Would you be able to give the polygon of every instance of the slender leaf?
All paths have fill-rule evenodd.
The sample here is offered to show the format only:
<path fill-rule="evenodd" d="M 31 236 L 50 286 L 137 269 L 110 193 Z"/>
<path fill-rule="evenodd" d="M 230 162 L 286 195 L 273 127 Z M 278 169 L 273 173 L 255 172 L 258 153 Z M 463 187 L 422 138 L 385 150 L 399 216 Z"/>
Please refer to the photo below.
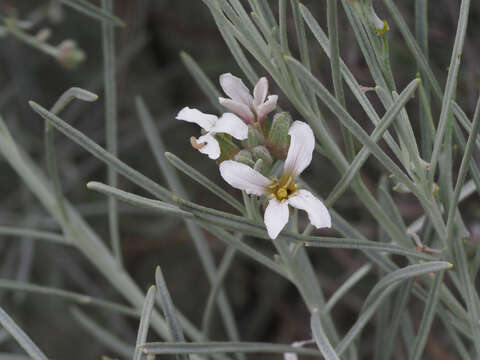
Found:
<path fill-rule="evenodd" d="M 312 313 L 311 318 L 311 327 L 313 335 L 317 345 L 325 360 L 338 360 L 340 359 L 333 348 L 328 339 L 324 331 L 318 311 Z"/>
<path fill-rule="evenodd" d="M 423 315 L 419 330 L 414 342 L 413 346 L 410 351 L 409 359 L 414 360 L 421 359 L 422 353 L 428 337 L 430 331 L 437 306 L 439 295 L 439 291 L 444 275 L 444 270 L 435 275 L 435 279 L 434 283 L 430 289 L 429 296 L 425 305 L 424 315 Z"/>
<path fill-rule="evenodd" d="M 107 151 L 114 156 L 118 155 L 117 126 L 117 88 L 115 75 L 116 69 L 115 39 L 114 26 L 106 21 L 102 21 L 102 28 L 103 69 L 104 78 L 105 98 L 105 123 L 106 145 Z M 112 197 L 108 197 L 108 217 L 110 237 L 112 248 L 117 262 L 119 265 L 123 262 L 120 240 L 118 217 L 118 209 L 117 200 Z M 107 166 L 107 182 L 111 187 L 116 187 L 118 182 L 117 174 L 115 170 L 112 166 Z M 113 13 L 113 4 L 112 0 L 102 0 L 102 8 L 107 13 Z"/>
<path fill-rule="evenodd" d="M 185 341 L 183 333 L 179 325 L 177 318 L 176 312 L 162 272 L 160 267 L 158 265 L 156 269 L 155 276 L 156 284 L 158 289 L 157 298 L 162 308 L 165 315 L 169 328 L 172 339 L 176 342 L 181 342 Z"/>
<path fill-rule="evenodd" d="M 88 332 L 98 341 L 116 353 L 125 357 L 131 358 L 134 353 L 134 348 L 124 342 L 114 335 L 109 331 L 100 325 L 95 321 L 75 307 L 71 309 L 71 312 L 76 321 Z"/>
<path fill-rule="evenodd" d="M 28 336 L 0 306 L 0 323 L 5 330 L 7 330 L 10 334 L 27 353 L 30 357 L 36 360 L 47 360 L 47 357 Z"/>
<path fill-rule="evenodd" d="M 148 291 L 146 295 L 144 304 L 141 315 L 140 320 L 137 336 L 136 345 L 133 357 L 133 360 L 140 360 L 142 354 L 140 350 L 139 346 L 143 344 L 147 341 L 148 331 L 151 314 L 154 306 L 154 302 L 156 290 L 156 286 L 151 286 Z"/>
<path fill-rule="evenodd" d="M 107 21 L 113 23 L 117 26 L 125 26 L 125 24 L 122 20 L 108 12 L 92 4 L 86 0 L 59 0 L 64 4 L 86 15 L 101 21 Z"/>
<path fill-rule="evenodd" d="M 0 289 L 19 291 L 44 295 L 54 296 L 71 301 L 83 306 L 93 306 L 112 311 L 131 317 L 139 317 L 139 311 L 130 307 L 87 295 L 60 289 L 33 284 L 21 281 L 10 280 L 4 279 L 0 279 Z"/>
<path fill-rule="evenodd" d="M 0 236 L 10 236 L 23 237 L 41 240 L 45 240 L 47 241 L 65 245 L 72 244 L 69 240 L 62 235 L 45 231 L 15 227 L 7 226 L 0 226 Z"/>
<path fill-rule="evenodd" d="M 180 171 L 191 178 L 193 180 L 199 183 L 213 194 L 214 194 L 239 211 L 240 213 L 245 214 L 246 210 L 244 206 L 237 200 L 219 186 L 192 167 L 179 158 L 175 155 L 171 153 L 167 152 L 165 156 L 173 166 L 174 166 Z"/>
<path fill-rule="evenodd" d="M 321 356 L 321 353 L 317 350 L 278 344 L 237 342 L 206 342 L 202 343 L 149 343 L 145 344 L 140 348 L 147 354 L 205 354 L 228 353 L 295 353 L 307 356 Z"/>
<path fill-rule="evenodd" d="M 340 287 L 335 291 L 329 299 L 325 307 L 322 311 L 326 312 L 330 312 L 337 302 L 354 286 L 371 270 L 372 266 L 371 264 L 366 264 L 359 269 L 354 272 Z"/>
<path fill-rule="evenodd" d="M 214 306 L 218 295 L 227 274 L 230 269 L 237 250 L 234 245 L 230 245 L 227 249 L 224 254 L 218 270 L 216 278 L 212 287 L 209 294 L 202 319 L 202 331 L 206 339 L 210 337 L 210 333 L 211 323 L 213 319 L 214 311 Z M 237 236 L 235 241 L 241 242 L 241 237 Z"/>
<path fill-rule="evenodd" d="M 419 84 L 419 80 L 415 79 L 404 89 L 396 101 L 387 111 L 370 136 L 373 142 L 378 142 L 385 132 L 390 124 L 395 120 L 398 114 L 403 108 L 408 100 L 409 100 Z M 370 152 L 365 145 L 358 154 L 357 154 L 349 167 L 330 194 L 326 201 L 331 206 L 343 193 L 348 187 L 353 179 L 367 159 Z"/>

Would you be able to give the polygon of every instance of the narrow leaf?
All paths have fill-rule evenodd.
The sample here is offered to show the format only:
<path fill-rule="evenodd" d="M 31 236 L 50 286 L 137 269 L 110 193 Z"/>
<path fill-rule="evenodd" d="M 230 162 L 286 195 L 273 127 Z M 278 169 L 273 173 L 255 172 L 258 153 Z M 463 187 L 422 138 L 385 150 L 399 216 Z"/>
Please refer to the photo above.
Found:
<path fill-rule="evenodd" d="M 135 350 L 133 360 L 141 360 L 142 352 L 141 354 L 140 345 L 144 344 L 147 340 L 150 318 L 154 305 L 155 296 L 156 290 L 156 286 L 151 286 L 148 291 L 146 295 L 144 305 L 143 307 L 138 330 Z"/>
<path fill-rule="evenodd" d="M 108 12 L 92 4 L 86 0 L 59 0 L 64 4 L 86 15 L 101 21 L 105 21 L 113 23 L 117 26 L 125 26 L 125 24 L 122 20 Z"/>
<path fill-rule="evenodd" d="M 8 331 L 10 334 L 27 353 L 31 357 L 36 360 L 49 360 L 44 354 L 28 336 L 0 306 L 0 323 L 4 329 Z"/>

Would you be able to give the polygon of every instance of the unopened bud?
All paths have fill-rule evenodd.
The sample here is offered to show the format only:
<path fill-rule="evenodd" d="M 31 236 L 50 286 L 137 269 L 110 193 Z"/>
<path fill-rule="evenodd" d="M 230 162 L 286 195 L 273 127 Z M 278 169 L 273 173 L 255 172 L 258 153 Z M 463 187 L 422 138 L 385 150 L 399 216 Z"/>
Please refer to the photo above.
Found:
<path fill-rule="evenodd" d="M 288 133 L 292 120 L 290 114 L 286 112 L 280 112 L 282 113 L 277 113 L 273 119 L 271 127 L 269 132 L 268 137 L 267 145 L 271 155 L 276 158 L 281 160 L 285 160 L 288 150 L 290 141 Z"/>
<path fill-rule="evenodd" d="M 382 35 L 389 31 L 389 26 L 386 20 L 383 20 L 377 19 L 381 21 L 375 24 L 375 29 L 377 33 L 377 34 Z"/>
<path fill-rule="evenodd" d="M 73 68 L 85 60 L 86 56 L 84 51 L 79 48 L 78 47 L 75 41 L 71 40 L 65 40 L 58 46 L 57 61 L 63 65 L 68 68 Z"/>
<path fill-rule="evenodd" d="M 242 163 L 249 166 L 254 166 L 255 164 L 253 160 L 252 154 L 247 150 L 243 149 L 244 150 L 240 150 L 233 158 L 234 160 Z"/>
<path fill-rule="evenodd" d="M 51 34 L 51 30 L 48 28 L 44 28 L 39 31 L 38 32 L 35 36 L 36 39 L 42 42 L 44 42 L 48 40 L 50 38 Z"/>
<path fill-rule="evenodd" d="M 405 184 L 401 183 L 398 183 L 393 187 L 393 191 L 400 193 L 409 193 L 411 192 Z"/>
<path fill-rule="evenodd" d="M 263 174 L 265 172 L 266 168 L 266 167 L 262 159 L 258 159 L 255 163 L 254 168 L 253 166 L 254 170 L 255 170 Z"/>
<path fill-rule="evenodd" d="M 264 146 L 256 146 L 256 147 L 252 149 L 252 154 L 255 160 L 261 159 L 263 163 L 264 166 L 269 166 L 272 164 L 273 160 L 271 155 L 267 148 Z"/>
<path fill-rule="evenodd" d="M 372 0 L 365 0 L 361 1 L 350 1 L 352 7 L 356 10 L 357 14 L 366 20 L 373 26 L 378 35 L 382 35 L 389 31 L 389 26 L 386 20 L 380 19 L 376 13 L 373 7 Z"/>
<path fill-rule="evenodd" d="M 248 137 L 247 139 L 242 141 L 242 145 L 246 148 L 251 149 L 257 146 L 265 144 L 265 138 L 262 132 L 254 125 L 250 125 L 248 128 Z"/>
<path fill-rule="evenodd" d="M 232 141 L 230 136 L 225 134 L 221 134 L 217 133 L 216 135 L 215 133 L 215 138 L 218 142 L 220 147 L 221 153 L 221 157 L 217 160 L 220 162 L 226 160 L 231 160 L 239 151 L 240 150 L 236 144 Z"/>

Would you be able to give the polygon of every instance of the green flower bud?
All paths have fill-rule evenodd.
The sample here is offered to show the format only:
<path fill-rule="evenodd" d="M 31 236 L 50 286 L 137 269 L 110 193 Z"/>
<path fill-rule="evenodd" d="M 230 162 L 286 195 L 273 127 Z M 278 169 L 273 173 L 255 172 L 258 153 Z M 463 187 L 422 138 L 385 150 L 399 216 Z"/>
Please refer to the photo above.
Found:
<path fill-rule="evenodd" d="M 248 137 L 247 139 L 242 141 L 242 145 L 246 148 L 251 149 L 259 145 L 263 145 L 265 142 L 265 138 L 262 132 L 257 126 L 253 125 L 249 125 L 248 130 Z"/>
<path fill-rule="evenodd" d="M 221 162 L 227 160 L 231 160 L 240 150 L 236 144 L 231 140 L 231 136 L 226 134 L 221 134 L 217 133 L 216 135 L 215 133 L 215 138 L 219 143 L 220 148 L 221 150 L 221 154 L 219 160 L 218 158 L 218 162 Z"/>
<path fill-rule="evenodd" d="M 74 68 L 78 65 L 85 60 L 86 56 L 85 52 L 78 47 L 75 41 L 71 40 L 65 40 L 58 46 L 57 61 L 67 68 Z"/>
<path fill-rule="evenodd" d="M 267 167 L 271 165 L 273 161 L 272 156 L 271 156 L 269 151 L 268 150 L 265 146 L 256 146 L 256 147 L 252 149 L 252 154 L 255 160 L 262 160 L 263 166 Z"/>
<path fill-rule="evenodd" d="M 397 183 L 392 189 L 393 189 L 393 191 L 400 193 L 409 193 L 411 192 L 405 184 L 401 183 Z"/>
<path fill-rule="evenodd" d="M 285 159 L 288 151 L 290 141 L 288 131 L 292 122 L 292 119 L 289 113 L 285 112 L 281 112 L 276 114 L 273 119 L 268 136 L 267 145 L 269 151 L 272 156 L 278 159 L 283 160 Z"/>
<path fill-rule="evenodd" d="M 362 18 L 366 18 L 367 22 L 371 24 L 375 30 L 378 35 L 382 35 L 389 31 L 389 25 L 386 20 L 380 19 L 376 13 L 373 7 L 372 0 L 364 0 L 360 1 L 350 1 L 352 4 L 352 6 Z"/>
<path fill-rule="evenodd" d="M 253 166 L 254 170 L 255 170 L 263 174 L 266 169 L 266 167 L 262 159 L 258 159 L 255 163 L 254 168 Z"/>
<path fill-rule="evenodd" d="M 245 150 L 240 150 L 233 158 L 234 160 L 242 163 L 249 166 L 254 166 L 255 164 L 252 155 L 249 151 L 244 149 Z"/>

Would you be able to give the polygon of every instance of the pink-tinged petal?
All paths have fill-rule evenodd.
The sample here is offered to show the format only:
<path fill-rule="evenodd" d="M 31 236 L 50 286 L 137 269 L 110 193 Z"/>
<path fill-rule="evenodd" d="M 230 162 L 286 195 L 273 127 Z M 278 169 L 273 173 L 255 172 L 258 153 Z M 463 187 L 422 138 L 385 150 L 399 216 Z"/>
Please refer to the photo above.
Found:
<path fill-rule="evenodd" d="M 246 105 L 240 102 L 235 101 L 227 98 L 219 97 L 219 100 L 220 104 L 224 106 L 239 116 L 248 123 L 252 123 L 254 120 L 254 115 L 251 109 Z"/>
<path fill-rule="evenodd" d="M 261 77 L 263 78 L 260 78 L 255 87 L 253 92 L 254 96 L 253 104 L 256 108 L 257 107 L 264 103 L 266 97 L 268 93 L 268 81 L 266 77 Z"/>
<path fill-rule="evenodd" d="M 216 160 L 220 157 L 221 153 L 220 147 L 218 142 L 212 134 L 208 133 L 196 139 L 192 137 L 192 142 L 195 142 L 196 145 L 195 148 L 202 153 L 208 155 L 210 159 Z"/>
<path fill-rule="evenodd" d="M 197 124 L 205 130 L 208 131 L 213 127 L 218 119 L 218 117 L 214 115 L 202 113 L 202 112 L 196 109 L 192 109 L 188 107 L 185 107 L 177 114 L 176 119 L 185 121 Z"/>
<path fill-rule="evenodd" d="M 248 126 L 239 117 L 232 113 L 224 113 L 217 122 L 214 127 L 212 127 L 211 131 L 217 133 L 226 133 L 239 140 L 243 140 L 248 138 Z"/>
<path fill-rule="evenodd" d="M 313 132 L 309 125 L 307 123 L 299 121 L 295 121 L 291 126 L 288 133 L 290 136 L 290 145 L 284 167 L 284 173 L 291 173 L 295 177 L 299 175 L 306 167 L 308 167 L 312 159 L 312 155 L 315 145 L 315 140 Z"/>
<path fill-rule="evenodd" d="M 317 228 L 327 228 L 331 227 L 331 217 L 327 209 L 322 201 L 321 201 L 308 191 L 301 189 L 288 199 L 288 204 L 298 209 L 306 211 L 308 215 L 309 221 Z"/>
<path fill-rule="evenodd" d="M 288 201 L 283 201 L 281 202 L 274 198 L 269 201 L 264 214 L 264 222 L 266 226 L 270 238 L 275 239 L 288 222 L 289 214 Z"/>
<path fill-rule="evenodd" d="M 257 171 L 242 163 L 232 160 L 222 161 L 219 167 L 221 175 L 225 181 L 233 187 L 244 191 L 248 194 L 259 195 L 257 196 L 267 194 L 267 190 L 266 187 L 272 183 L 272 181 Z"/>
<path fill-rule="evenodd" d="M 231 99 L 235 101 L 240 102 L 248 106 L 251 106 L 253 99 L 248 88 L 245 85 L 241 79 L 235 76 L 230 73 L 225 73 L 220 76 L 220 84 L 223 90 Z"/>
<path fill-rule="evenodd" d="M 276 95 L 272 95 L 268 96 L 267 101 L 261 104 L 256 108 L 257 116 L 259 121 L 262 121 L 266 115 L 267 115 L 275 109 L 277 105 L 278 96 Z"/>

